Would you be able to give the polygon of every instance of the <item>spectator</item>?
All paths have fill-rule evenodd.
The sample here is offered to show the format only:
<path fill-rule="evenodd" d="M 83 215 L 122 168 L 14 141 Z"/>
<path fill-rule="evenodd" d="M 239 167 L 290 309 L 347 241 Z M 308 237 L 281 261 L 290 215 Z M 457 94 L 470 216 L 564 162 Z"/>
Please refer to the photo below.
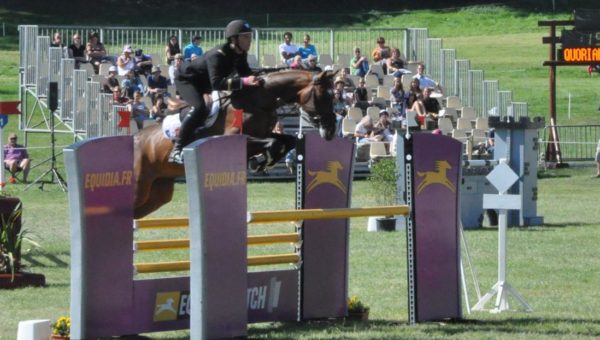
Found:
<path fill-rule="evenodd" d="M 439 92 L 443 94 L 443 90 L 440 84 L 437 82 L 428 77 L 424 72 L 425 72 L 425 66 L 423 63 L 419 63 L 417 67 L 417 74 L 413 76 L 414 79 L 418 79 L 419 81 L 419 85 L 421 89 L 428 87 L 434 88 L 434 90 L 438 90 Z"/>
<path fill-rule="evenodd" d="M 167 108 L 167 104 L 165 103 L 164 96 L 160 95 L 156 95 L 154 103 L 150 109 L 150 119 L 154 119 L 159 122 L 163 120 L 165 116 L 165 109 Z"/>
<path fill-rule="evenodd" d="M 354 134 L 357 139 L 358 144 L 359 143 L 363 143 L 368 142 L 368 140 L 373 130 L 373 125 L 370 115 L 365 115 L 356 126 L 355 128 L 355 132 Z"/>
<path fill-rule="evenodd" d="M 19 171 L 23 171 L 23 182 L 27 182 L 27 178 L 30 168 L 30 161 L 29 156 L 26 149 L 23 145 L 17 144 L 17 135 L 14 133 L 10 133 L 8 137 L 8 143 L 4 147 L 4 167 L 11 173 L 11 177 L 9 180 L 10 183 L 16 183 L 15 174 Z"/>
<path fill-rule="evenodd" d="M 417 95 L 422 95 L 422 92 L 419 79 L 413 78 L 411 81 L 407 96 L 407 98 L 409 94 L 413 93 Z M 410 107 L 412 105 L 409 103 L 408 107 Z"/>
<path fill-rule="evenodd" d="M 411 72 L 405 68 L 405 62 L 400 57 L 400 52 L 398 48 L 392 48 L 390 58 L 388 58 L 386 62 L 387 70 L 387 74 L 392 75 L 395 77 L 400 77 L 404 74 Z"/>
<path fill-rule="evenodd" d="M 64 47 L 62 40 L 61 33 L 59 32 L 55 32 L 53 36 L 53 38 L 50 44 L 50 47 Z"/>
<path fill-rule="evenodd" d="M 348 93 L 353 93 L 353 92 L 356 87 L 352 79 L 348 77 L 349 72 L 349 68 L 345 67 L 342 67 L 340 71 L 338 78 L 342 79 L 344 83 L 344 90 Z"/>
<path fill-rule="evenodd" d="M 99 36 L 97 32 L 91 32 L 88 38 L 88 41 L 86 45 L 86 52 L 88 61 L 93 65 L 96 74 L 98 74 L 100 62 L 101 63 L 105 61 L 108 60 L 107 56 L 107 52 L 103 44 L 99 40 Z"/>
<path fill-rule="evenodd" d="M 423 89 L 423 104 L 428 117 L 435 122 L 433 128 L 437 127 L 437 123 L 439 112 L 441 109 L 439 102 L 436 98 L 431 98 L 431 94 L 434 89 L 427 87 Z"/>
<path fill-rule="evenodd" d="M 148 54 L 144 54 L 142 49 L 136 49 L 134 58 L 135 66 L 135 70 L 139 75 L 143 75 L 147 77 L 150 75 L 152 69 L 153 63 L 152 57 Z"/>
<path fill-rule="evenodd" d="M 144 93 L 144 87 L 139 78 L 135 73 L 134 70 L 130 70 L 127 74 L 121 85 L 123 93 L 123 97 L 127 98 L 132 99 L 135 91 L 139 91 L 140 93 Z"/>
<path fill-rule="evenodd" d="M 196 60 L 199 56 L 197 54 L 193 53 L 192 54 L 190 60 L 191 61 L 192 61 Z"/>
<path fill-rule="evenodd" d="M 132 55 L 133 51 L 130 45 L 125 45 L 122 53 L 117 59 L 117 68 L 119 76 L 124 76 L 131 71 L 135 69 L 135 61 Z"/>
<path fill-rule="evenodd" d="M 169 67 L 169 76 L 170 80 L 173 85 L 175 84 L 175 80 L 178 75 L 178 69 L 183 63 L 183 56 L 181 53 L 177 53 L 174 57 L 174 63 L 172 63 Z"/>
<path fill-rule="evenodd" d="M 165 48 L 166 61 L 168 65 L 172 65 L 174 63 L 175 57 L 177 54 L 181 54 L 181 50 L 179 45 L 178 38 L 175 36 L 171 36 Z"/>
<path fill-rule="evenodd" d="M 137 125 L 138 129 L 143 129 L 143 120 L 148 120 L 150 117 L 150 112 L 145 103 L 141 101 L 142 95 L 141 91 L 135 90 L 133 96 L 133 100 L 127 105 L 127 109 L 131 114 L 131 119 L 135 120 Z"/>
<path fill-rule="evenodd" d="M 301 56 L 299 55 L 295 55 L 297 56 L 294 56 L 292 61 L 289 66 L 292 69 L 304 69 L 304 68 Z"/>
<path fill-rule="evenodd" d="M 353 92 L 348 91 L 347 81 L 341 75 L 337 77 L 336 76 L 334 83 L 334 90 L 336 91 L 340 91 L 342 94 L 343 101 L 345 106 L 350 106 L 352 102 Z M 354 88 L 351 89 L 354 90 Z"/>
<path fill-rule="evenodd" d="M 85 56 L 86 49 L 81 40 L 81 37 L 79 33 L 75 33 L 72 38 L 72 44 L 68 46 L 68 57 L 75 60 L 75 68 L 78 69 L 81 63 L 86 63 L 87 61 L 86 54 Z"/>
<path fill-rule="evenodd" d="M 316 57 L 318 55 L 315 46 L 311 44 L 310 43 L 311 37 L 307 34 L 305 34 L 304 37 L 303 46 L 299 47 L 298 50 L 302 59 L 307 60 L 311 55 Z"/>
<path fill-rule="evenodd" d="M 368 90 L 365 86 L 366 82 L 364 78 L 360 78 L 359 82 L 359 86 L 355 88 L 353 95 L 354 106 L 357 107 L 361 108 L 364 112 L 370 104 L 369 99 L 369 95 Z"/>
<path fill-rule="evenodd" d="M 298 47 L 291 42 L 293 37 L 291 32 L 284 32 L 284 42 L 279 47 L 279 51 L 281 55 L 282 60 L 285 64 L 290 65 L 293 61 L 294 57 L 299 54 Z"/>
<path fill-rule="evenodd" d="M 198 57 L 202 55 L 203 54 L 203 50 L 200 46 L 202 39 L 200 36 L 196 35 L 192 39 L 191 43 L 185 46 L 183 52 L 184 60 L 187 61 L 191 61 L 192 59 L 192 54 L 194 54 Z"/>
<path fill-rule="evenodd" d="M 109 93 L 113 94 L 113 100 L 118 103 L 124 102 L 121 96 L 121 88 L 118 79 L 116 78 L 117 70 L 116 66 L 110 66 L 109 69 L 108 74 L 102 83 L 104 93 Z"/>
<path fill-rule="evenodd" d="M 421 128 L 425 128 L 425 123 L 426 113 L 424 105 L 423 106 L 422 96 L 420 93 L 410 92 L 408 96 L 408 100 L 407 105 L 408 110 L 416 112 L 416 119 L 418 124 Z"/>
<path fill-rule="evenodd" d="M 361 77 L 365 77 L 369 70 L 368 59 L 364 56 L 361 55 L 361 51 L 359 47 L 354 47 L 354 56 L 350 62 L 350 66 L 352 75 L 356 75 Z"/>
<path fill-rule="evenodd" d="M 390 106 L 398 110 L 398 115 L 401 117 L 405 117 L 405 103 L 406 97 L 405 92 L 403 88 L 402 82 L 400 77 L 394 77 L 393 87 L 390 90 Z"/>
<path fill-rule="evenodd" d="M 386 109 L 382 109 L 379 114 L 379 120 L 374 124 L 373 129 L 370 134 L 369 141 L 382 141 L 391 142 L 393 138 L 393 134 L 391 131 L 391 124 L 389 120 L 389 114 Z"/>
<path fill-rule="evenodd" d="M 167 79 L 161 75 L 161 70 L 157 65 L 152 68 L 152 74 L 148 78 L 147 86 L 148 88 L 148 94 L 152 100 L 153 105 L 155 103 L 155 99 L 158 95 L 163 96 L 169 96 L 168 92 L 167 94 L 168 83 Z"/>
<path fill-rule="evenodd" d="M 309 55 L 307 59 L 306 70 L 314 72 L 322 72 L 322 70 L 317 64 L 317 57 L 314 55 Z"/>
<path fill-rule="evenodd" d="M 377 63 L 383 66 L 384 70 L 384 73 L 386 73 L 386 64 L 387 60 L 391 55 L 391 51 L 389 47 L 385 45 L 385 40 L 383 37 L 379 37 L 376 42 L 377 42 L 377 46 L 375 47 L 371 53 L 374 63 Z"/>

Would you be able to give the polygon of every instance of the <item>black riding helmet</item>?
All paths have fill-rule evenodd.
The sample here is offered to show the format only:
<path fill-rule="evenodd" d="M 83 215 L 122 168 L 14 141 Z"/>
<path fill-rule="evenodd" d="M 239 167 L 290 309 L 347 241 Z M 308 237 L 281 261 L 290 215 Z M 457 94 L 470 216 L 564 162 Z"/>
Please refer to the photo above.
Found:
<path fill-rule="evenodd" d="M 233 21 L 232 21 L 226 26 L 225 31 L 225 38 L 228 39 L 231 37 L 239 35 L 239 34 L 252 32 L 252 29 L 248 22 L 244 20 L 235 20 Z"/>

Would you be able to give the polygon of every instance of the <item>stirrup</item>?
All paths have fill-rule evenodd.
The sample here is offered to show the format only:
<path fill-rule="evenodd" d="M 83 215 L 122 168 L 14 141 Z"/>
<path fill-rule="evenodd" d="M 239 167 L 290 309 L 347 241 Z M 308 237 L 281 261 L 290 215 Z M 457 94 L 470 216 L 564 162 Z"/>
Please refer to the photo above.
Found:
<path fill-rule="evenodd" d="M 267 157 L 265 157 L 265 155 L 261 153 L 262 154 L 256 155 L 255 155 L 249 158 L 248 163 L 249 170 L 253 173 L 258 173 L 256 172 L 264 171 L 267 163 Z"/>
<path fill-rule="evenodd" d="M 182 165 L 184 164 L 183 159 L 183 153 L 182 149 L 176 148 L 171 151 L 171 152 L 168 159 L 168 162 L 173 163 L 181 164 Z"/>

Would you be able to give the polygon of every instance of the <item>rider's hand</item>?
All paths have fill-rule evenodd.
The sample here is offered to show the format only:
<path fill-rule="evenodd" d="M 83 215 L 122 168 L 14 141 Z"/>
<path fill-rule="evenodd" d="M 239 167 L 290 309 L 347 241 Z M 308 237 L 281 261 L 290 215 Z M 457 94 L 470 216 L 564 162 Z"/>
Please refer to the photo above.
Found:
<path fill-rule="evenodd" d="M 250 75 L 250 76 L 242 78 L 242 82 L 244 86 L 259 86 L 260 84 L 260 80 L 253 75 Z"/>

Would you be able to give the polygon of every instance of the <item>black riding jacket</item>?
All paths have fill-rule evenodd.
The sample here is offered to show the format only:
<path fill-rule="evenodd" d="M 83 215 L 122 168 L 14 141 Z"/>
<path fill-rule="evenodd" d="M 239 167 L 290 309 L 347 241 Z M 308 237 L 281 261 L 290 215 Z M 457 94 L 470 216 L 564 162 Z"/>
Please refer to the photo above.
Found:
<path fill-rule="evenodd" d="M 210 50 L 198 58 L 186 65 L 182 65 L 181 72 L 178 74 L 180 79 L 189 81 L 206 93 L 209 93 L 214 90 L 225 91 L 232 91 L 241 89 L 242 85 L 241 77 L 251 76 L 252 72 L 247 61 L 247 53 L 239 54 L 234 51 L 227 42 Z"/>

